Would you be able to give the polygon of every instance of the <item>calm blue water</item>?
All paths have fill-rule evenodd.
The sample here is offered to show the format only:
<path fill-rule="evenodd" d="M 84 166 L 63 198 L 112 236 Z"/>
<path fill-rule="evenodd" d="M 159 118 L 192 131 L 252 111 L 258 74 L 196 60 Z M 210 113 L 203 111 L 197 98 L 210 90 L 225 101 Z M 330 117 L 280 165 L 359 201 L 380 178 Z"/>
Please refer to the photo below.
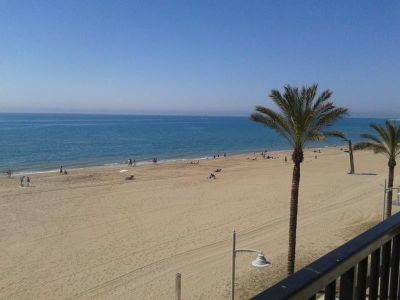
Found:
<path fill-rule="evenodd" d="M 0 171 L 3 172 L 9 168 L 15 171 L 41 171 L 55 169 L 62 165 L 68 168 L 100 165 L 116 163 L 123 163 L 130 157 L 140 161 L 147 161 L 156 156 L 160 159 L 195 158 L 213 155 L 219 153 L 239 153 L 266 149 L 270 150 L 289 149 L 288 143 L 269 129 L 254 123 L 246 117 L 208 117 L 174 116 L 136 116 L 90 115 L 34 114 L 0 114 Z M 369 131 L 368 124 L 372 122 L 384 122 L 380 119 L 344 119 L 335 126 L 356 141 L 360 133 Z M 337 145 L 343 143 L 337 140 L 329 140 L 323 145 Z"/>

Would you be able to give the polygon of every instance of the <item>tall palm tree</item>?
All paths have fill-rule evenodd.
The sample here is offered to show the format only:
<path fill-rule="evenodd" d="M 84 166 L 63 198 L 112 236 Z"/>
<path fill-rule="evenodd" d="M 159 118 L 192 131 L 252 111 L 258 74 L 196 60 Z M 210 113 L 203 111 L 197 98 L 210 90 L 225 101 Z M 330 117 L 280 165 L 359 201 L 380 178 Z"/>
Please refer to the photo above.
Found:
<path fill-rule="evenodd" d="M 385 214 L 385 218 L 389 218 L 391 216 L 392 206 L 392 197 L 393 193 L 391 188 L 393 187 L 394 175 L 394 171 L 396 164 L 396 158 L 400 153 L 400 125 L 393 121 L 386 121 L 384 125 L 370 124 L 370 127 L 375 131 L 377 135 L 367 134 L 362 134 L 361 137 L 367 140 L 366 141 L 355 144 L 354 149 L 357 150 L 371 150 L 375 153 L 380 153 L 386 155 L 388 159 L 389 174 L 388 175 L 388 189 L 386 210 Z"/>
<path fill-rule="evenodd" d="M 288 85 L 285 86 L 283 95 L 277 90 L 272 90 L 269 96 L 279 109 L 279 111 L 275 111 L 269 108 L 261 106 L 256 106 L 256 112 L 251 115 L 251 119 L 273 129 L 287 140 L 293 149 L 292 158 L 294 164 L 293 169 L 290 206 L 289 237 L 288 263 L 287 270 L 288 275 L 293 274 L 295 265 L 296 239 L 299 187 L 300 179 L 300 164 L 304 161 L 303 149 L 308 142 L 315 141 L 321 141 L 327 136 L 339 136 L 341 133 L 334 131 L 327 131 L 328 127 L 333 123 L 347 114 L 347 109 L 339 107 L 335 107 L 333 103 L 328 101 L 332 94 L 330 90 L 323 91 L 320 95 L 317 96 L 317 85 L 299 88 Z"/>

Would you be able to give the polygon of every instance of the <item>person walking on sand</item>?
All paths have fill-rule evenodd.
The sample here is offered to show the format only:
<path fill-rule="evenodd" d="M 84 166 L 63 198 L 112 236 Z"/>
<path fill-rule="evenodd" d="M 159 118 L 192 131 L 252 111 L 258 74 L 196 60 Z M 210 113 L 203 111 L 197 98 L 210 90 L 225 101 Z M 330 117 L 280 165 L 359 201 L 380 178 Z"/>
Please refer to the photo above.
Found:
<path fill-rule="evenodd" d="M 30 177 L 28 175 L 27 180 L 27 186 L 30 187 L 31 185 Z"/>
<path fill-rule="evenodd" d="M 59 172 L 61 174 L 63 174 L 63 166 L 61 164 Z"/>
<path fill-rule="evenodd" d="M 287 156 L 285 156 L 285 163 L 287 163 Z"/>
<path fill-rule="evenodd" d="M 128 166 L 131 167 L 132 165 L 132 160 L 130 157 L 128 160 Z"/>

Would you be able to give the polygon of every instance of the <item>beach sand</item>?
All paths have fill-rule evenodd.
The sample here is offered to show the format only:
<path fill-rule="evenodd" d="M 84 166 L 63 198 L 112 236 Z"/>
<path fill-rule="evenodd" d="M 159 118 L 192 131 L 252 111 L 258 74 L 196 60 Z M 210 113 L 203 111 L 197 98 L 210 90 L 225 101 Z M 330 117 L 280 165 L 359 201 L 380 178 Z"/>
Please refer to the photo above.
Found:
<path fill-rule="evenodd" d="M 195 166 L 185 162 L 135 167 L 129 169 L 136 179 L 127 182 L 117 168 L 72 170 L 69 175 L 49 174 L 31 175 L 32 188 L 20 188 L 18 178 L 0 177 L 0 298 L 27 299 L 174 299 L 175 273 L 182 272 L 182 299 L 227 299 L 229 294 L 232 227 L 237 231 L 237 247 L 261 249 L 272 262 L 272 267 L 265 269 L 256 269 L 251 266 L 254 255 L 241 253 L 237 257 L 237 298 L 245 299 L 282 278 L 286 271 L 289 205 L 291 182 L 292 164 L 284 162 L 284 155 L 290 156 L 290 152 L 280 152 L 275 160 L 262 159 L 252 160 L 253 154 L 206 160 Z M 302 166 L 298 222 L 297 269 L 333 249 L 380 221 L 382 216 L 383 184 L 388 171 L 386 157 L 364 152 L 355 152 L 356 175 L 347 175 L 349 167 L 348 154 L 336 148 L 322 149 L 316 160 L 312 151 L 306 151 Z M 215 181 L 206 177 L 216 168 L 222 168 Z"/>

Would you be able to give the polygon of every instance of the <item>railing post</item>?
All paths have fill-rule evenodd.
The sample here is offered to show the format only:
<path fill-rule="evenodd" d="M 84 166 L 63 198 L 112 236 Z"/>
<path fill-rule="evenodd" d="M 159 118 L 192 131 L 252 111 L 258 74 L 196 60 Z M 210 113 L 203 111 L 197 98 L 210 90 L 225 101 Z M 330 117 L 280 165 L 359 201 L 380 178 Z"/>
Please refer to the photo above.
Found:
<path fill-rule="evenodd" d="M 369 300 L 377 300 L 378 298 L 379 277 L 380 263 L 380 248 L 379 248 L 373 252 L 371 256 L 371 266 L 370 277 L 369 296 Z"/>
<path fill-rule="evenodd" d="M 335 300 L 336 298 L 336 280 L 332 282 L 325 287 L 325 300 Z"/>
<path fill-rule="evenodd" d="M 366 281 L 367 275 L 368 261 L 368 257 L 367 257 L 361 261 L 358 265 L 357 274 L 356 299 L 358 300 L 364 300 L 366 297 Z"/>
<path fill-rule="evenodd" d="M 353 299 L 354 291 L 354 267 L 348 270 L 348 271 L 341 275 L 340 282 L 340 294 L 339 299 L 342 300 L 349 300 Z"/>
<path fill-rule="evenodd" d="M 390 282 L 389 297 L 390 300 L 397 300 L 398 284 L 399 266 L 399 262 L 400 254 L 399 256 L 400 246 L 400 235 L 396 235 L 393 240 L 393 244 L 391 262 Z"/>
<path fill-rule="evenodd" d="M 391 241 L 387 241 L 382 247 L 382 255 L 381 272 L 380 295 L 380 299 L 387 299 L 388 295 L 389 278 L 390 264 L 390 263 Z"/>
<path fill-rule="evenodd" d="M 181 300 L 181 274 L 179 273 L 176 274 L 175 287 L 175 299 L 177 300 Z"/>

